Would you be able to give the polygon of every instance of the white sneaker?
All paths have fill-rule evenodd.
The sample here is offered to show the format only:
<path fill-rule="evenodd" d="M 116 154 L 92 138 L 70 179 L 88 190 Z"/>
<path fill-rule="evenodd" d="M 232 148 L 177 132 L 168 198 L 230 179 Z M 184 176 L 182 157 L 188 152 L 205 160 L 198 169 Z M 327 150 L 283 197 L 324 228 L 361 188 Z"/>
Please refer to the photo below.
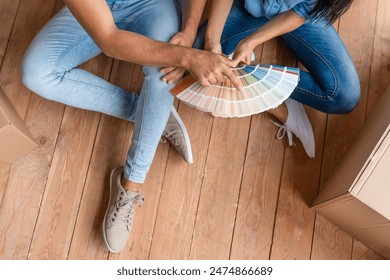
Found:
<path fill-rule="evenodd" d="M 277 139 L 282 139 L 287 132 L 288 141 L 290 146 L 294 145 L 293 138 L 292 134 L 294 134 L 302 143 L 306 153 L 311 158 L 315 158 L 315 142 L 313 130 L 307 115 L 304 108 L 302 104 L 290 98 L 288 98 L 285 102 L 288 111 L 288 115 L 286 123 L 282 125 L 276 122 L 272 121 L 279 129 L 276 136 Z"/>
<path fill-rule="evenodd" d="M 140 206 L 142 206 L 144 199 L 138 192 L 126 191 L 121 185 L 121 180 L 123 173 L 123 167 L 119 167 L 112 170 L 110 178 L 110 194 L 109 201 L 106 213 L 104 217 L 102 228 L 104 242 L 109 251 L 115 253 L 120 252 L 125 246 L 130 235 L 131 231 L 135 207 L 138 201 Z"/>
<path fill-rule="evenodd" d="M 164 144 L 168 140 L 175 149 L 181 154 L 183 158 L 187 163 L 192 164 L 193 162 L 193 157 L 191 143 L 188 133 L 184 124 L 174 107 L 172 105 L 171 113 L 169 117 L 168 121 L 163 133 L 161 140 Z"/>

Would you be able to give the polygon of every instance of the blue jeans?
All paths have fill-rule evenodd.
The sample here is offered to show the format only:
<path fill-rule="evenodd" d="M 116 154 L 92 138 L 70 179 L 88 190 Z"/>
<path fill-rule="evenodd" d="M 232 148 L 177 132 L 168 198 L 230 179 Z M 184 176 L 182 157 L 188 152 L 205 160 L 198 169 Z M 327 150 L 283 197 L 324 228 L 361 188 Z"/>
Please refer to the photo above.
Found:
<path fill-rule="evenodd" d="M 50 20 L 36 36 L 29 47 L 23 59 L 21 70 L 21 77 L 24 84 L 30 89 L 45 98 L 83 109 L 92 110 L 134 122 L 134 131 L 124 170 L 125 178 L 134 182 L 143 183 L 154 157 L 159 141 L 168 119 L 173 102 L 173 96 L 168 92 L 171 86 L 161 81 L 161 75 L 157 67 L 143 67 L 144 83 L 139 97 L 135 92 L 130 93 L 86 71 L 76 67 L 101 53 L 101 51 L 72 15 L 66 6 Z M 177 0 L 106 0 L 118 28 L 138 33 L 160 41 L 168 41 L 180 28 L 180 7 Z"/>
<path fill-rule="evenodd" d="M 351 58 L 349 54 L 335 29 L 324 21 L 319 21 L 314 23 L 307 22 L 297 29 L 282 36 L 284 40 L 308 71 L 301 71 L 299 84 L 290 97 L 296 100 L 326 113 L 341 114 L 351 112 L 356 106 L 360 99 L 360 85 L 359 78 Z M 231 10 L 224 28 L 221 40 L 222 47 L 224 54 L 229 54 L 233 52 L 240 41 L 268 22 L 268 18 L 262 17 L 256 18 L 249 14 L 246 10 L 243 4 L 244 1 L 235 1 Z"/>

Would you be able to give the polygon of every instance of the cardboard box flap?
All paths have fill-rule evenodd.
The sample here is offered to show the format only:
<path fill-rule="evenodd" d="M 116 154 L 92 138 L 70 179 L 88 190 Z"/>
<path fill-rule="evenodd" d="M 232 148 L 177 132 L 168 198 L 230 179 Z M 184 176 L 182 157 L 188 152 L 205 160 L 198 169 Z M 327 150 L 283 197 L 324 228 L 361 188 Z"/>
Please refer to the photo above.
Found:
<path fill-rule="evenodd" d="M 5 127 L 9 125 L 10 124 L 7 117 L 5 113 L 2 109 L 0 105 L 0 130 Z"/>
<path fill-rule="evenodd" d="M 389 111 L 390 101 L 390 87 L 388 87 L 367 119 L 367 120 L 363 127 L 356 136 L 353 142 L 345 155 L 336 167 L 332 175 L 326 183 L 320 188 L 322 189 L 313 204 L 314 205 L 318 204 L 335 197 L 351 191 L 354 187 L 358 180 L 366 169 L 381 144 L 380 140 L 378 144 L 378 139 L 384 139 L 390 128 L 390 115 Z"/>
<path fill-rule="evenodd" d="M 390 259 L 390 224 L 380 226 L 371 228 L 360 229 L 349 233 L 354 236 L 359 236 L 359 240 L 365 244 L 372 249 L 378 252 L 387 259 Z"/>
<path fill-rule="evenodd" d="M 13 162 L 26 153 L 37 146 L 37 145 L 27 127 L 13 106 L 8 98 L 5 94 L 0 87 L 0 161 L 9 162 Z"/>
<path fill-rule="evenodd" d="M 15 159 L 19 158 L 22 155 L 26 153 L 38 145 L 25 135 L 22 134 L 12 126 L 9 126 L 1 131 L 0 132 L 4 132 L 3 135 L 0 134 L 2 141 L 5 140 L 0 147 L 1 158 L 6 161 L 12 162 Z M 6 160 L 11 158 L 12 160 Z M 17 149 L 14 148 L 17 147 Z"/>
<path fill-rule="evenodd" d="M 350 193 L 385 217 L 390 220 L 390 144 L 390 134 L 389 130 L 385 138 L 381 143 L 374 156 L 369 163 L 361 176 Z"/>
<path fill-rule="evenodd" d="M 7 125 L 11 124 L 18 128 L 21 132 L 31 138 L 33 138 L 31 134 L 23 121 L 14 108 L 12 104 L 4 92 L 3 92 L 0 87 L 0 111 L 1 111 L 0 115 L 3 115 L 7 121 Z M 0 121 L 2 123 L 5 121 Z"/>
<path fill-rule="evenodd" d="M 344 229 L 349 231 L 356 230 L 364 228 L 381 226 L 385 224 L 389 223 L 388 219 L 383 216 L 376 211 L 354 197 L 351 194 L 347 193 L 313 207 L 314 210 L 318 212 L 323 216 Z"/>

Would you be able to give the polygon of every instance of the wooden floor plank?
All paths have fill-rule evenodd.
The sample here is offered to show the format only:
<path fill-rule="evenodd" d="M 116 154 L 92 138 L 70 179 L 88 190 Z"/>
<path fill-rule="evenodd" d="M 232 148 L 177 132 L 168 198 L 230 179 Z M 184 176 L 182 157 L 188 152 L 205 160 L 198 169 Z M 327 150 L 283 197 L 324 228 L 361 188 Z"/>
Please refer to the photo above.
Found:
<path fill-rule="evenodd" d="M 87 112 L 72 108 L 67 106 L 53 157 L 53 161 L 51 166 L 46 188 L 37 222 L 29 255 L 29 259 L 66 259 L 68 254 L 69 246 L 73 232 L 74 225 L 84 184 L 85 176 L 89 163 L 99 117 L 98 113 Z"/>
<path fill-rule="evenodd" d="M 365 1 L 359 0 L 354 2 L 350 9 L 340 20 L 339 29 L 339 33 L 351 55 L 356 67 L 361 83 L 361 100 L 357 108 L 351 113 L 347 115 L 329 115 L 326 135 L 324 157 L 322 165 L 322 172 L 321 183 L 325 182 L 335 168 L 336 164 L 340 159 L 364 122 L 367 98 L 367 92 L 369 81 L 369 67 L 366 65 L 370 65 L 373 46 L 377 1 Z M 316 221 L 315 235 L 313 241 L 313 246 L 312 259 L 336 259 L 341 258 L 348 259 L 351 257 L 352 243 L 352 237 L 320 216 Z M 329 236 L 338 237 L 343 234 L 343 237 L 338 239 L 339 244 L 324 242 L 329 240 Z M 336 247 L 339 251 L 334 251 Z"/>
<path fill-rule="evenodd" d="M 284 142 L 275 140 L 275 126 L 269 121 L 270 115 L 263 113 L 252 117 L 248 147 L 245 163 L 237 215 L 234 231 L 234 236 L 230 258 L 233 259 L 268 259 L 270 254 L 274 224 L 274 220 L 279 191 L 281 173 L 282 169 L 284 153 Z"/>
<path fill-rule="evenodd" d="M 207 160 L 205 167 L 206 171 L 203 183 L 193 236 L 190 259 L 228 259 L 230 254 L 230 249 L 235 220 L 245 158 L 247 141 L 248 137 L 251 117 L 233 119 L 215 118 L 213 126 Z"/>
<path fill-rule="evenodd" d="M 0 25 L 2 29 L 2 32 L 0 32 L 0 69 L 2 64 L 2 63 L 8 43 L 9 38 L 16 16 L 17 10 L 19 6 L 20 0 L 16 0 L 12 1 L 8 0 L 0 0 Z"/>
<path fill-rule="evenodd" d="M 23 119 L 28 105 L 30 95 L 30 91 L 21 84 L 19 72 L 21 61 L 25 51 L 35 35 L 48 20 L 52 15 L 54 5 L 54 1 L 44 0 L 21 0 L 18 11 L 7 48 L 7 53 L 3 60 L 0 75 L 0 85 L 10 99 L 14 104 L 16 109 Z"/>
<path fill-rule="evenodd" d="M 45 191 L 29 255 L 29 259 L 65 259 L 67 258 L 76 219 L 85 182 L 86 174 L 90 161 L 95 138 L 100 117 L 100 114 L 70 107 L 67 106 L 61 126 Z M 83 68 L 97 75 L 107 79 L 111 69 L 111 61 L 104 56 L 100 56 L 83 65 Z"/>
<path fill-rule="evenodd" d="M 374 43 L 372 58 L 371 72 L 369 84 L 369 97 L 367 109 L 368 114 L 372 111 L 376 103 L 384 91 L 390 84 L 390 36 L 389 29 L 390 31 L 390 19 L 389 15 L 390 7 L 390 2 L 386 0 L 378 0 L 378 3 L 375 32 Z"/>
<path fill-rule="evenodd" d="M 1 207 L 2 201 L 5 190 L 8 183 L 10 172 L 12 167 L 12 163 L 0 162 L 0 209 Z"/>
<path fill-rule="evenodd" d="M 352 251 L 352 244 L 353 240 L 350 235 L 349 235 L 339 228 L 320 215 L 317 215 L 316 219 L 315 228 L 315 234 L 313 240 L 313 250 L 312 254 L 311 259 L 318 260 L 328 260 L 330 259 L 335 260 L 339 259 L 342 260 L 351 259 Z"/>
<path fill-rule="evenodd" d="M 320 165 L 321 153 L 317 148 L 316 159 L 309 159 L 306 155 L 302 147 L 289 147 L 286 151 L 277 210 L 271 255 L 271 259 L 309 259 L 311 250 L 311 241 L 313 233 L 314 217 L 314 213 L 309 207 L 310 203 L 315 197 L 317 193 Z M 321 147 L 322 142 L 320 138 L 323 130 L 323 122 L 318 121 L 318 125 L 314 129 L 316 136 L 316 143 L 317 147 Z M 316 120 L 322 120 L 320 115 Z M 316 118 L 311 117 L 311 121 Z"/>
<path fill-rule="evenodd" d="M 178 111 L 187 128 L 191 141 L 194 159 L 194 163 L 191 165 L 184 163 L 178 154 L 170 152 L 166 173 L 157 216 L 149 258 L 152 259 L 189 259 L 192 236 L 204 174 L 204 168 L 206 160 L 213 118 L 208 114 L 189 107 L 180 102 Z"/>

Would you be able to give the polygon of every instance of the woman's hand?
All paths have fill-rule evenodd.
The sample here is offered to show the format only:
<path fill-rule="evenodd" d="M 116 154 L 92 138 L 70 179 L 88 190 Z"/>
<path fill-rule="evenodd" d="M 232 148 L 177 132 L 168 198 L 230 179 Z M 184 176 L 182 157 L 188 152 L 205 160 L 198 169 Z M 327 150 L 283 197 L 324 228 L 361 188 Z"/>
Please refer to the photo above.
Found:
<path fill-rule="evenodd" d="M 229 64 L 230 67 L 235 67 L 239 64 L 242 63 L 247 64 L 251 64 L 253 51 L 256 46 L 252 44 L 250 39 L 248 39 L 249 37 L 246 38 L 240 41 L 235 50 L 232 60 Z"/>
<path fill-rule="evenodd" d="M 166 67 L 165 67 L 160 70 L 160 73 L 165 74 L 162 79 L 163 81 L 168 83 L 169 84 L 175 83 L 182 78 L 186 71 L 184 68 Z M 190 34 L 190 32 L 184 32 L 182 31 L 177 33 L 173 36 L 169 42 L 170 43 L 176 45 L 188 47 L 191 47 L 193 43 L 195 38 L 195 34 Z"/>

